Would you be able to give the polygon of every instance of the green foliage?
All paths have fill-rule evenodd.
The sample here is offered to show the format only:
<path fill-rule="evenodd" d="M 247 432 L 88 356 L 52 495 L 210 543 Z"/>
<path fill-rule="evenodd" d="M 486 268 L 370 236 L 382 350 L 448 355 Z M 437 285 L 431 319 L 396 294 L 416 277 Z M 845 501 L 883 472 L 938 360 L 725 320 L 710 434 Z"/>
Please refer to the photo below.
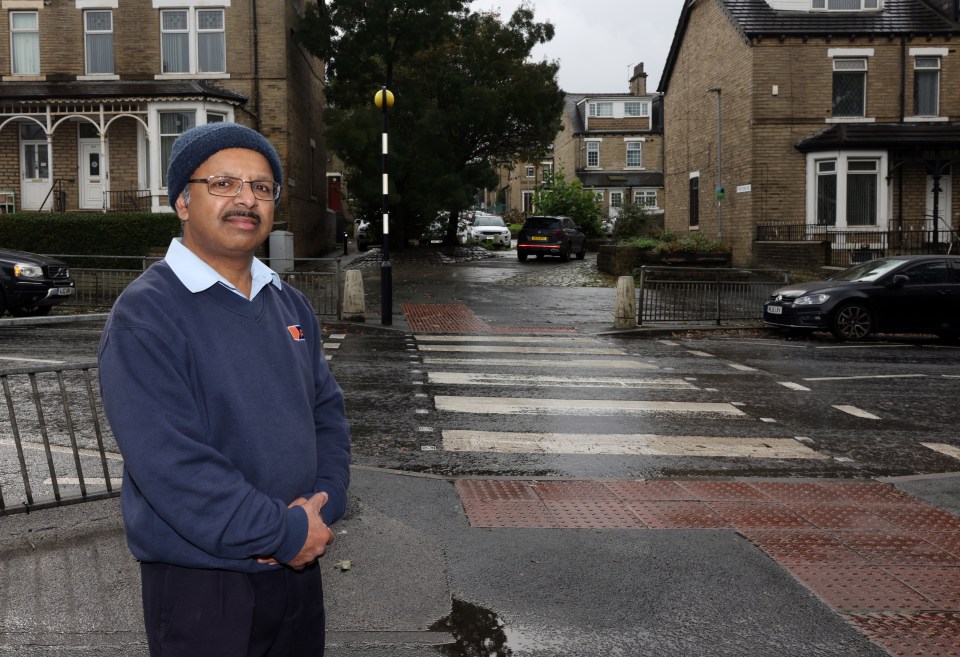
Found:
<path fill-rule="evenodd" d="M 698 232 L 694 232 L 681 236 L 669 231 L 646 237 L 640 237 L 619 242 L 624 246 L 632 246 L 646 250 L 650 250 L 660 253 L 714 253 L 728 250 L 721 240 L 711 239 Z"/>
<path fill-rule="evenodd" d="M 145 256 L 151 248 L 166 247 L 172 238 L 181 235 L 181 223 L 176 213 L 146 213 L 138 212 L 102 214 L 96 213 L 51 213 L 21 212 L 0 216 L 0 246 L 35 253 L 71 255 L 116 255 Z M 100 260 L 95 266 L 111 268 L 134 268 L 132 260 Z M 76 266 L 89 263 L 79 263 L 71 258 L 69 264 Z"/>
<path fill-rule="evenodd" d="M 563 215 L 571 217 L 574 221 L 588 237 L 596 237 L 601 235 L 601 225 L 602 207 L 597 203 L 595 195 L 592 191 L 585 189 L 578 178 L 568 181 L 561 170 L 552 177 L 549 186 L 534 191 L 532 202 L 536 213 L 544 215 Z"/>
<path fill-rule="evenodd" d="M 648 232 L 649 218 L 649 214 L 643 206 L 633 203 L 628 203 L 620 207 L 614 227 L 612 237 L 616 240 L 625 240 L 643 236 Z"/>
<path fill-rule="evenodd" d="M 391 236 L 399 246 L 407 236 L 415 237 L 443 210 L 452 218 L 472 205 L 478 190 L 496 186 L 495 162 L 542 157 L 559 129 L 564 97 L 556 82 L 558 63 L 532 61 L 531 48 L 554 37 L 552 25 L 533 22 L 533 12 L 522 4 L 505 24 L 495 14 L 469 12 L 466 0 L 341 0 L 311 5 L 295 34 L 305 47 L 327 61 L 327 146 L 343 160 L 349 181 L 353 211 L 362 217 L 378 209 L 382 199 L 381 132 L 386 117 L 389 139 L 388 165 Z M 385 116 L 373 103 L 374 94 L 384 85 L 395 94 L 395 103 Z"/>

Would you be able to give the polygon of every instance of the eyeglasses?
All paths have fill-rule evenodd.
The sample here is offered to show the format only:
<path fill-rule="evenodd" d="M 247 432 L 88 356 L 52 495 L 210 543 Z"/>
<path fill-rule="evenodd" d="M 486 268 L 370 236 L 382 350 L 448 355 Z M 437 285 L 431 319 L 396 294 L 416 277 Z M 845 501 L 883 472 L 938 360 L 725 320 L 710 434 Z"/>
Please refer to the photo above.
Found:
<path fill-rule="evenodd" d="M 241 193 L 244 183 L 249 184 L 255 199 L 278 201 L 281 190 L 281 184 L 275 181 L 259 180 L 250 181 L 230 176 L 211 176 L 206 178 L 194 179 L 189 179 L 187 183 L 206 184 L 208 191 L 211 195 L 227 197 L 236 197 Z"/>

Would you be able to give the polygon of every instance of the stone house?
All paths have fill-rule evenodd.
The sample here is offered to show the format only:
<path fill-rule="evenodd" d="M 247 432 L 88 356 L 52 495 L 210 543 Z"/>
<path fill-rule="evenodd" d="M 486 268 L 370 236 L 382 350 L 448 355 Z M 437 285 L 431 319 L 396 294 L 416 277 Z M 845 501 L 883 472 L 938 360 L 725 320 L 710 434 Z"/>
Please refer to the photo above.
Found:
<path fill-rule="evenodd" d="M 953 166 L 960 161 L 960 62 L 957 0 L 685 0 L 658 90 L 664 95 L 665 228 L 679 232 L 702 231 L 710 237 L 720 236 L 732 250 L 734 263 L 775 266 L 846 265 L 858 257 L 944 248 L 956 239 L 960 199 L 952 190 Z"/>
<path fill-rule="evenodd" d="M 172 142 L 189 127 L 215 121 L 232 121 L 253 127 L 271 140 L 281 157 L 286 179 L 277 215 L 278 226 L 293 233 L 296 256 L 316 255 L 334 247 L 334 224 L 328 217 L 323 132 L 323 64 L 294 43 L 291 32 L 307 0 L 278 3 L 258 1 L 164 0 L 0 0 L 0 210 L 77 211 L 167 210 L 166 167 Z"/>
<path fill-rule="evenodd" d="M 538 187 L 548 184 L 553 171 L 562 172 L 568 180 L 577 177 L 585 188 L 593 190 L 609 217 L 615 217 L 620 206 L 627 202 L 641 203 L 656 215 L 663 212 L 663 135 L 661 123 L 659 95 L 646 92 L 646 76 L 642 63 L 635 65 L 627 93 L 566 94 L 561 131 L 557 134 L 552 151 L 538 162 L 516 163 L 501 167 L 498 196 L 508 209 L 516 208 L 531 214 L 533 193 Z"/>

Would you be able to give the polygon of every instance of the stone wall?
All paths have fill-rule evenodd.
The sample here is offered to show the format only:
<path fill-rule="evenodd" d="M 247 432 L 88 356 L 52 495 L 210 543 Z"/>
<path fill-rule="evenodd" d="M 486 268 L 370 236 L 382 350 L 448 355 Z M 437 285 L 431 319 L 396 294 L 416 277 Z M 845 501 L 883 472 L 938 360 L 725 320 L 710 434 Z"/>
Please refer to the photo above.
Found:
<path fill-rule="evenodd" d="M 612 245 L 600 246 L 597 262 L 598 270 L 603 273 L 616 276 L 631 275 L 634 270 L 644 265 L 657 266 L 676 266 L 729 267 L 731 262 L 731 252 L 707 253 L 659 253 L 635 247 L 627 247 Z"/>
<path fill-rule="evenodd" d="M 831 252 L 830 242 L 824 241 L 755 241 L 753 250 L 754 254 L 753 267 L 759 269 L 788 269 L 793 274 L 801 274 L 822 276 L 822 268 L 830 264 Z"/>

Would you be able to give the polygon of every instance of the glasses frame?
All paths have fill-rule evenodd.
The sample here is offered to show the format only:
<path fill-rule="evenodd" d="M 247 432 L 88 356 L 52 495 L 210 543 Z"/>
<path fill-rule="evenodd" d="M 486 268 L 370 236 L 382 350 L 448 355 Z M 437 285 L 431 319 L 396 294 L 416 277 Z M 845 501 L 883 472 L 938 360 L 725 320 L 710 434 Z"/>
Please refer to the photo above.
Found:
<path fill-rule="evenodd" d="M 280 182 L 265 180 L 247 180 L 233 176 L 221 175 L 211 175 L 206 178 L 188 179 L 187 184 L 206 184 L 208 193 L 214 196 L 229 198 L 235 198 L 241 194 L 244 184 L 250 185 L 251 191 L 257 200 L 279 202 L 282 186 Z M 210 183 L 216 179 L 234 181 L 239 181 L 234 193 L 221 194 L 213 191 Z M 274 185 L 274 192 L 272 197 L 264 198 L 259 197 L 254 187 L 254 183 L 264 183 L 269 182 Z"/>

